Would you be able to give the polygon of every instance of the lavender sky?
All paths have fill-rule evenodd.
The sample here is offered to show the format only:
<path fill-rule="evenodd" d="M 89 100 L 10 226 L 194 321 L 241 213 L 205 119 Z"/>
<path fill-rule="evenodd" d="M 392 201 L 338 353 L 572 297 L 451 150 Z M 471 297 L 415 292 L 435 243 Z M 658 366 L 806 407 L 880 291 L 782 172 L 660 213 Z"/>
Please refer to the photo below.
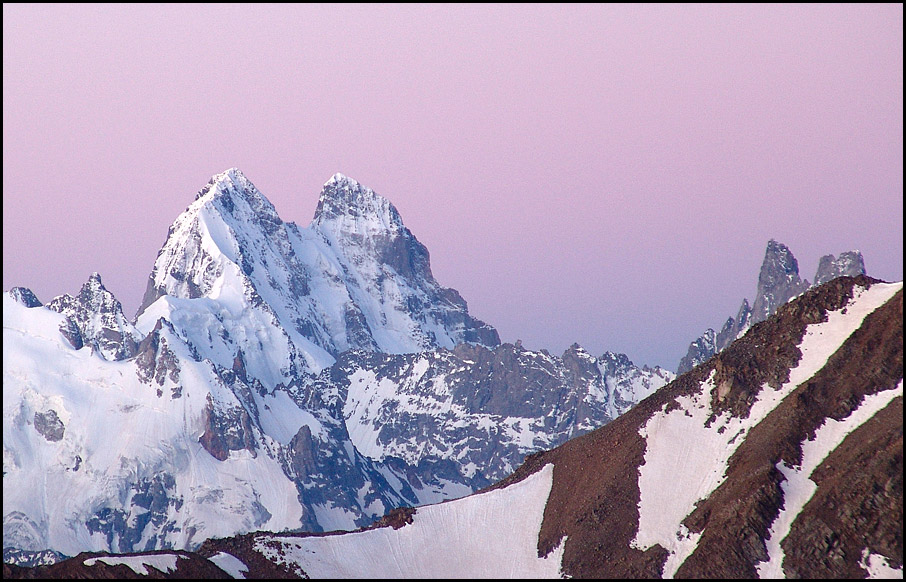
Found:
<path fill-rule="evenodd" d="M 743 6 L 500 5 L 282 6 L 46 6 L 3 4 L 3 287 L 28 286 L 45 302 L 62 293 L 75 293 L 95 270 L 132 316 L 168 227 L 212 175 L 235 165 L 271 200 L 284 220 L 309 224 L 322 184 L 337 171 L 347 174 L 393 201 L 411 231 L 429 248 L 437 281 L 460 291 L 473 314 L 497 327 L 503 340 L 558 352 L 577 341 L 598 356 L 605 350 L 625 352 L 636 362 L 675 367 L 691 340 L 735 313 L 744 296 L 752 300 L 766 243 L 772 237 L 791 247 L 804 277 L 812 280 L 820 255 L 861 249 L 869 274 L 887 280 L 903 279 L 903 5 Z"/>

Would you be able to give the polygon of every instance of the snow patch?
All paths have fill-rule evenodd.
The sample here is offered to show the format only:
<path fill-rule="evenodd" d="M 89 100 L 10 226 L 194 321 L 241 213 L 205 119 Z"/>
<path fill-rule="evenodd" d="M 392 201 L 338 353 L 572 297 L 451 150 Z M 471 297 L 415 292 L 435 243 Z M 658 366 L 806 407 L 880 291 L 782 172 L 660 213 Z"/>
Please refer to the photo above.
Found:
<path fill-rule="evenodd" d="M 207 559 L 235 579 L 245 579 L 245 576 L 248 572 L 248 567 L 240 560 L 231 554 L 223 552 L 219 552 Z"/>
<path fill-rule="evenodd" d="M 868 578 L 873 579 L 903 579 L 904 575 L 902 568 L 894 568 L 890 566 L 887 558 L 882 555 L 870 553 L 868 547 L 863 550 L 860 566 L 868 572 Z"/>
<path fill-rule="evenodd" d="M 137 574 L 142 575 L 149 575 L 150 571 L 146 568 L 149 566 L 165 573 L 175 571 L 177 558 L 183 557 L 176 554 L 154 554 L 152 555 L 126 556 L 109 556 L 87 559 L 82 563 L 86 566 L 92 566 L 97 562 L 102 562 L 110 566 L 121 565 L 126 565 Z"/>
<path fill-rule="evenodd" d="M 783 567 L 784 552 L 781 543 L 789 533 L 792 525 L 804 507 L 811 499 L 817 489 L 817 484 L 810 479 L 811 474 L 824 460 L 833 451 L 840 445 L 847 436 L 888 405 L 894 398 L 903 396 L 903 380 L 895 388 L 866 396 L 860 405 L 847 417 L 840 421 L 828 417 L 817 431 L 814 438 L 801 443 L 802 455 L 802 463 L 800 467 L 790 467 L 781 461 L 777 466 L 786 479 L 781 485 L 784 495 L 784 506 L 772 524 L 766 544 L 770 560 L 755 565 L 760 578 L 784 578 Z"/>

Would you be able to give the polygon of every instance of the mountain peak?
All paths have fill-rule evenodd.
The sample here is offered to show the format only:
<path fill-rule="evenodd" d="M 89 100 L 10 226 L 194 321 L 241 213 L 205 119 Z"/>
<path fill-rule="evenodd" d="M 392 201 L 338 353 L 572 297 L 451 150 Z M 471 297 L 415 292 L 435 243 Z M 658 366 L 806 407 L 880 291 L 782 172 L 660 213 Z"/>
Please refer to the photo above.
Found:
<path fill-rule="evenodd" d="M 254 187 L 241 171 L 237 167 L 232 167 L 220 173 L 213 175 L 205 186 L 196 195 L 196 200 L 213 192 L 213 196 L 234 190 L 243 191 Z"/>
<path fill-rule="evenodd" d="M 807 289 L 809 285 L 808 281 L 800 278 L 798 262 L 788 247 L 774 239 L 770 239 L 767 245 L 764 258 L 759 275 L 756 297 L 752 307 L 753 315 L 753 323 L 763 321 L 781 305 Z"/>
<path fill-rule="evenodd" d="M 841 276 L 858 276 L 866 273 L 863 256 L 859 250 L 853 250 L 839 254 L 839 258 L 835 257 L 831 254 L 822 256 L 819 262 L 819 266 L 815 276 L 815 285 L 821 284 Z"/>
<path fill-rule="evenodd" d="M 395 207 L 387 200 L 359 182 L 340 173 L 336 173 L 325 183 L 321 192 L 312 224 L 320 227 L 329 224 L 336 225 L 331 230 L 363 235 L 369 235 L 379 232 L 390 233 L 399 232 L 404 228 L 401 217 Z"/>

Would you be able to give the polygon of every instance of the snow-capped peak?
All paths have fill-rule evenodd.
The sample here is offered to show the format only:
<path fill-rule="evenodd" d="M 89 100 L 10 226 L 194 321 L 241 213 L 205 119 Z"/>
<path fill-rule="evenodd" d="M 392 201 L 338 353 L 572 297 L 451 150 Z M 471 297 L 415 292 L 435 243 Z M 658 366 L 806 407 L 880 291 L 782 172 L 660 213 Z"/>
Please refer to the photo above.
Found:
<path fill-rule="evenodd" d="M 139 314 L 138 327 L 147 332 L 159 316 L 169 317 L 181 337 L 199 348 L 201 356 L 228 369 L 239 351 L 250 366 L 249 372 L 269 388 L 289 381 L 296 372 L 306 369 L 316 371 L 333 362 L 333 356 L 349 349 L 406 353 L 442 346 L 451 348 L 462 340 L 494 345 L 500 342 L 494 329 L 468 316 L 466 304 L 455 291 L 441 288 L 431 275 L 427 251 L 404 226 L 398 213 L 388 201 L 352 179 L 337 173 L 322 189 L 315 221 L 307 230 L 282 221 L 271 203 L 237 168 L 215 175 L 173 225 L 156 261 Z M 248 335 L 241 329 L 261 329 L 257 335 Z"/>
<path fill-rule="evenodd" d="M 356 181 L 339 172 L 337 172 L 323 185 L 327 186 L 329 184 L 334 183 L 353 182 L 358 184 Z"/>
<path fill-rule="evenodd" d="M 230 186 L 240 190 L 246 189 L 250 187 L 255 188 L 252 184 L 238 168 L 233 167 L 212 176 L 205 187 L 200 190 L 196 197 L 196 199 L 213 192 L 216 197 L 217 192 L 222 192 L 229 189 Z"/>
<path fill-rule="evenodd" d="M 337 172 L 331 179 L 326 182 L 321 192 L 312 225 L 320 230 L 328 230 L 338 233 L 345 233 L 365 236 L 380 233 L 394 234 L 406 229 L 397 210 L 389 201 L 355 180 Z"/>

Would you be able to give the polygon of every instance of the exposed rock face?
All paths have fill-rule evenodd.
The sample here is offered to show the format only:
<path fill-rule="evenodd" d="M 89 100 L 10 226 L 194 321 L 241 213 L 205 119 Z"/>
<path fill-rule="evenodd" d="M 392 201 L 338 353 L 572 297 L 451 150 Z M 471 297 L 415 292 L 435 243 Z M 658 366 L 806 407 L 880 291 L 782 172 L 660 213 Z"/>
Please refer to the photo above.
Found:
<path fill-rule="evenodd" d="M 752 307 L 752 323 L 757 323 L 766 319 L 781 305 L 806 290 L 809 286 L 808 281 L 800 279 L 797 261 L 787 246 L 772 239 L 768 243 L 763 263 L 759 274 L 756 297 Z"/>
<path fill-rule="evenodd" d="M 745 298 L 735 318 L 729 317 L 717 335 L 711 328 L 691 344 L 686 356 L 681 359 L 677 369 L 677 374 L 683 374 L 723 350 L 742 335 L 754 324 L 764 320 L 780 306 L 810 287 L 808 280 L 799 279 L 798 263 L 788 247 L 772 239 L 768 242 L 763 263 L 760 270 L 755 301 L 752 308 Z M 813 285 L 819 285 L 841 276 L 856 276 L 865 274 L 864 262 L 860 251 L 842 252 L 838 259 L 831 255 L 822 256 Z"/>
<path fill-rule="evenodd" d="M 168 321 L 161 318 L 150 333 L 143 339 L 136 349 L 134 359 L 136 375 L 141 382 L 148 384 L 156 384 L 158 397 L 162 396 L 164 385 L 170 386 L 172 398 L 179 398 L 182 391 L 180 383 L 180 368 L 179 359 L 169 346 L 174 340 L 175 333 L 171 325 Z"/>
<path fill-rule="evenodd" d="M 66 294 L 52 300 L 46 307 L 67 316 L 71 323 L 67 323 L 61 331 L 78 350 L 84 345 L 89 345 L 108 360 L 122 360 L 134 355 L 141 334 L 135 328 L 124 316 L 120 302 L 103 285 L 99 274 L 94 272 L 76 297 Z"/>
<path fill-rule="evenodd" d="M 822 256 L 814 279 L 814 285 L 819 285 L 838 277 L 845 276 L 849 276 L 853 277 L 866 274 L 863 258 L 861 252 L 857 251 L 842 252 L 838 259 L 831 255 Z"/>
<path fill-rule="evenodd" d="M 35 430 L 41 434 L 47 441 L 56 442 L 62 440 L 65 430 L 64 424 L 59 418 L 55 410 L 51 409 L 45 412 L 35 412 L 33 421 Z"/>
<path fill-rule="evenodd" d="M 14 287 L 9 292 L 9 294 L 13 299 L 29 308 L 42 306 L 42 304 L 30 289 L 23 287 Z"/>
<path fill-rule="evenodd" d="M 219 461 L 223 461 L 227 459 L 231 450 L 248 450 L 254 457 L 256 449 L 250 419 L 246 410 L 240 406 L 223 409 L 216 409 L 209 394 L 204 413 L 204 424 L 205 430 L 199 440 L 206 451 Z"/>

